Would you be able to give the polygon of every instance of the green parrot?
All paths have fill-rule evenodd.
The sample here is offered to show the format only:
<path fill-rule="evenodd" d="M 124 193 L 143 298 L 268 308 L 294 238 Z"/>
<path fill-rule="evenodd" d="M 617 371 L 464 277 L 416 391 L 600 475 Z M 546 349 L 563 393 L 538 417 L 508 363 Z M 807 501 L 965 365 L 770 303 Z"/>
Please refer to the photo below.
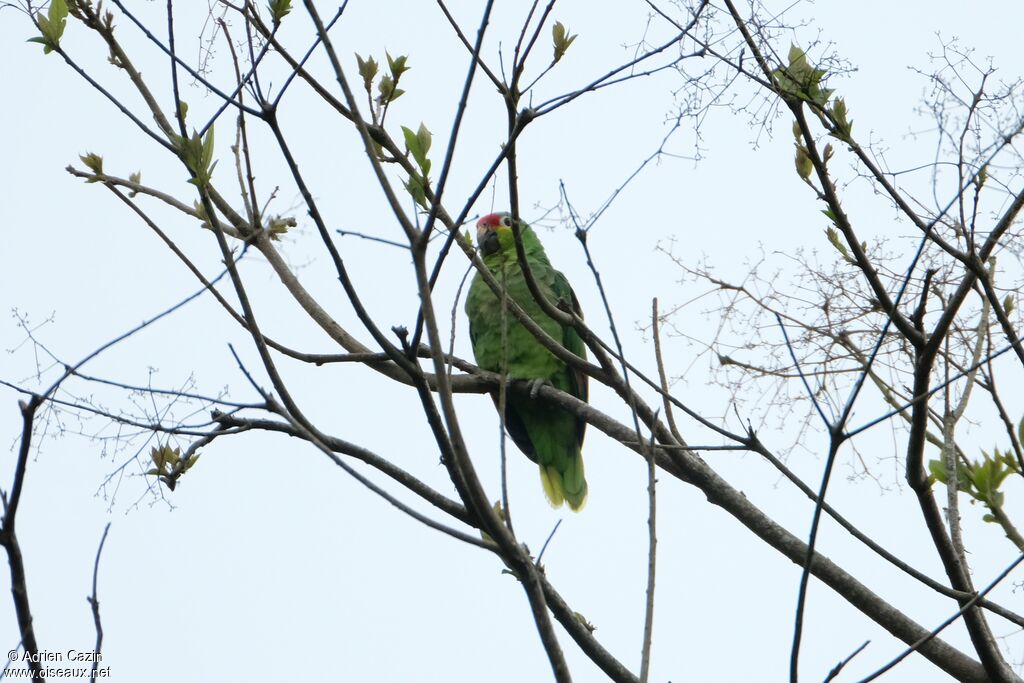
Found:
<path fill-rule="evenodd" d="M 574 512 L 584 507 L 588 491 L 581 452 L 586 422 L 567 411 L 535 400 L 535 393 L 541 383 L 547 383 L 583 401 L 588 398 L 588 378 L 585 373 L 569 367 L 543 346 L 509 311 L 504 316 L 507 328 L 503 350 L 502 313 L 500 300 L 477 272 L 469 288 L 465 308 L 469 321 L 471 343 L 477 363 L 481 368 L 499 373 L 506 369 L 509 378 L 536 382 L 530 396 L 507 394 L 504 426 L 516 446 L 539 467 L 543 488 L 553 508 L 567 502 Z M 575 329 L 561 324 L 545 314 L 531 293 L 517 260 L 511 217 L 509 213 L 492 213 L 477 222 L 477 243 L 483 261 L 499 283 L 504 283 L 508 295 L 550 336 L 580 358 L 586 359 L 585 345 Z M 530 226 L 520 220 L 519 230 L 530 271 L 540 290 L 553 305 L 561 299 L 571 303 L 576 313 L 581 316 L 578 300 L 564 275 L 553 268 L 537 236 Z M 499 394 L 495 391 L 491 395 L 497 407 Z"/>

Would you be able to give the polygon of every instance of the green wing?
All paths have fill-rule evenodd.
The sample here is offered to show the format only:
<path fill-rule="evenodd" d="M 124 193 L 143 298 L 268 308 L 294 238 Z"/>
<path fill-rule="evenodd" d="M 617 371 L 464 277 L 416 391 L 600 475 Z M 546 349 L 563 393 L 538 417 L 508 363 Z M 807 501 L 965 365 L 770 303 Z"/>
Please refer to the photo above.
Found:
<path fill-rule="evenodd" d="M 549 501 L 556 507 L 567 501 L 573 510 L 581 509 L 588 495 L 581 452 L 586 423 L 572 413 L 516 393 L 506 398 L 505 426 L 513 441 L 524 454 L 539 465 L 542 482 Z M 505 364 L 512 379 L 543 380 L 583 401 L 588 399 L 588 379 L 585 374 L 568 366 L 548 351 L 511 313 L 507 314 L 506 348 L 502 348 L 500 301 L 478 274 L 470 285 L 465 307 L 470 323 L 470 338 L 478 366 L 499 373 Z M 518 303 L 528 315 L 568 350 L 585 360 L 586 350 L 583 341 L 571 326 L 561 325 L 544 313 L 529 291 L 522 273 L 518 268 L 512 268 L 507 281 L 508 296 Z M 530 257 L 531 272 L 539 287 L 554 305 L 560 300 L 569 301 L 577 314 L 582 316 L 577 298 L 564 275 L 552 267 L 538 243 L 538 251 Z M 497 407 L 498 395 L 494 391 L 492 397 Z"/>
<path fill-rule="evenodd" d="M 561 388 L 583 402 L 588 402 L 588 377 L 582 370 L 567 367 L 568 386 Z M 582 318 L 583 314 L 577 298 L 568 281 L 560 271 L 554 271 L 554 283 L 553 290 L 556 298 L 570 302 L 576 315 Z M 586 346 L 576 329 L 569 325 L 564 325 L 561 342 L 566 349 L 583 359 L 587 359 Z M 578 447 L 582 447 L 586 423 L 583 419 L 577 417 L 577 441 Z"/>

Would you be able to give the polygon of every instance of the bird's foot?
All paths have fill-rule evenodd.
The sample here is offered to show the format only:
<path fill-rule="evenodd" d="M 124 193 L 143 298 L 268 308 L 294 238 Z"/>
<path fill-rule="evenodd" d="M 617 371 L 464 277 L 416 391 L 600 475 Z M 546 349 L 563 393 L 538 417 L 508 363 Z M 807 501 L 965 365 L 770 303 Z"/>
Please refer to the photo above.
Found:
<path fill-rule="evenodd" d="M 539 391 L 544 385 L 552 386 L 549 380 L 542 378 L 538 378 L 529 381 L 529 393 L 531 400 L 536 400 Z"/>

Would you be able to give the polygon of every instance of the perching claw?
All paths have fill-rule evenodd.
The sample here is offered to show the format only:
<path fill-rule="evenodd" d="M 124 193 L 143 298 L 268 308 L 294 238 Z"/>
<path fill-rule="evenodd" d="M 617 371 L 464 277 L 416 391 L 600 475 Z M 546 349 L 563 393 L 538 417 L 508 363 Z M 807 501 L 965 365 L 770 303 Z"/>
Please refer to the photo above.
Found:
<path fill-rule="evenodd" d="M 541 387 L 546 386 L 553 386 L 549 380 L 545 378 L 537 378 L 529 381 L 528 386 L 530 386 L 529 393 L 531 400 L 536 400 L 538 394 Z"/>

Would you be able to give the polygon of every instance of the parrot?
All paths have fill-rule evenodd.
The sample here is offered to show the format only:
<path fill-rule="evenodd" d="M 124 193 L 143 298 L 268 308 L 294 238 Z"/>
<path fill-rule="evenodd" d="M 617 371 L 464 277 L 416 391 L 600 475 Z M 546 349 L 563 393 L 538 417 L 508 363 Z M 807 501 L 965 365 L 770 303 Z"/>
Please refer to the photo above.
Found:
<path fill-rule="evenodd" d="M 588 376 L 580 370 L 570 367 L 552 353 L 508 310 L 503 316 L 501 301 L 477 272 L 470 285 L 465 302 L 472 348 L 477 364 L 483 369 L 498 373 L 505 371 L 509 379 L 530 381 L 532 389 L 529 395 L 510 394 L 506 396 L 504 423 L 507 432 L 518 448 L 539 467 L 543 489 L 550 504 L 557 509 L 566 501 L 572 511 L 579 511 L 586 502 L 588 491 L 581 451 L 586 422 L 569 411 L 535 400 L 536 392 L 542 384 L 548 384 L 585 402 L 588 398 Z M 545 314 L 531 292 L 517 259 L 511 214 L 503 212 L 485 215 L 477 223 L 477 246 L 483 262 L 512 299 L 549 335 L 566 349 L 585 360 L 587 356 L 582 338 L 572 326 L 563 325 Z M 539 289 L 553 306 L 563 299 L 582 317 L 578 300 L 566 277 L 552 266 L 534 230 L 523 221 L 518 221 L 519 231 L 529 269 Z M 499 401 L 498 392 L 491 394 L 497 408 Z M 503 349 L 502 322 L 504 318 L 506 329 Z"/>

